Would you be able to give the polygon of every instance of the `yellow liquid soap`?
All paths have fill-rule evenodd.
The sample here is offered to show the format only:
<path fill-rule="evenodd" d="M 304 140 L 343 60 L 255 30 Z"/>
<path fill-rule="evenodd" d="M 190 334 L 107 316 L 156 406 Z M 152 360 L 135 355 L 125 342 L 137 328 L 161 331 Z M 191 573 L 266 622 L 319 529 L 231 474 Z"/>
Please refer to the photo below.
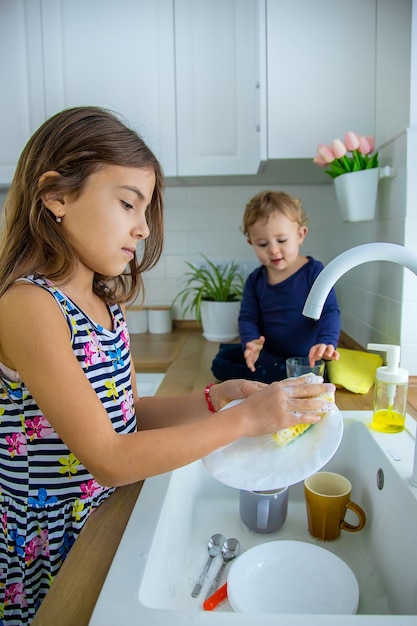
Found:
<path fill-rule="evenodd" d="M 389 407 L 386 409 L 382 409 L 375 412 L 373 416 L 372 424 L 372 428 L 378 431 L 388 433 L 395 433 L 400 432 L 404 430 L 405 422 L 405 416 Z"/>

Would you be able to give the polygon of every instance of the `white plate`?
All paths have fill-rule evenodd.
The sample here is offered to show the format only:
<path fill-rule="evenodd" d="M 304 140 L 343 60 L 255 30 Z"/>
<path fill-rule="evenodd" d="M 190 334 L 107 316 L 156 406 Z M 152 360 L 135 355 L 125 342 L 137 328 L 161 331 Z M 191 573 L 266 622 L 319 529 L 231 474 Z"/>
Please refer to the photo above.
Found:
<path fill-rule="evenodd" d="M 250 491 L 258 491 L 275 489 L 297 483 L 318 471 L 330 460 L 339 447 L 343 433 L 343 418 L 337 407 L 333 412 L 326 415 L 317 423 L 313 425 L 299 437 L 283 448 L 279 447 L 271 436 L 239 439 L 227 446 L 214 451 L 210 454 L 203 458 L 203 463 L 210 474 L 220 482 L 229 486 Z M 223 411 L 240 402 L 235 400 L 224 407 Z"/>
<path fill-rule="evenodd" d="M 235 612 L 260 613 L 315 614 L 355 614 L 358 608 L 359 598 L 359 587 L 355 575 L 344 561 L 329 551 L 318 546 L 300 541 L 274 541 L 259 545 L 247 551 L 233 562 L 228 573 L 227 584 L 228 599 Z"/>

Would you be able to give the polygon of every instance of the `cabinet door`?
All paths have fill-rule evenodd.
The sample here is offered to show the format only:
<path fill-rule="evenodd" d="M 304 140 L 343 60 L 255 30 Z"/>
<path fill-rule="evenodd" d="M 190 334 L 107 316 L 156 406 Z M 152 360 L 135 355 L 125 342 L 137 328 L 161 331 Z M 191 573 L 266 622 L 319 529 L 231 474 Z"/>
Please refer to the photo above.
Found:
<path fill-rule="evenodd" d="M 349 130 L 368 135 L 374 135 L 375 128 L 376 0 L 350 0 L 346 2 L 330 0 L 267 0 L 267 91 L 268 113 L 268 158 L 313 158 L 319 143 L 329 143 Z"/>
<path fill-rule="evenodd" d="M 178 173 L 183 176 L 204 175 L 252 174 L 257 172 L 260 162 L 259 110 L 257 12 L 258 8 L 257 0 L 175 0 L 175 31 L 178 151 Z"/>
<path fill-rule="evenodd" d="M 126 119 L 128 124 L 137 130 L 160 160 L 166 175 L 176 175 L 173 17 L 172 0 L 87 0 L 41 0 L 44 38 L 45 78 L 45 90 L 48 116 L 66 107 L 81 105 L 99 105 L 118 112 Z"/>
<path fill-rule="evenodd" d="M 42 54 L 40 20 L 40 6 L 38 0 L 29 1 L 19 0 L 2 0 L 0 6 L 0 83 L 1 87 L 0 110 L 0 186 L 8 186 L 11 182 L 20 153 L 35 128 L 43 121 L 45 113 L 43 91 Z"/>

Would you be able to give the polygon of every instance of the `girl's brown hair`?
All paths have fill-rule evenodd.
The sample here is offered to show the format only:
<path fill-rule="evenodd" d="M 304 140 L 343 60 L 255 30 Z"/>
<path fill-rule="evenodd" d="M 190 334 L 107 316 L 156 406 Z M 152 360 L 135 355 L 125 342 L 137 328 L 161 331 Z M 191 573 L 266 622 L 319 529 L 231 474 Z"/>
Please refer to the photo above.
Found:
<path fill-rule="evenodd" d="M 150 205 L 147 211 L 147 218 L 150 234 L 142 243 L 140 261 L 135 257 L 129 264 L 129 269 L 119 276 L 112 277 L 95 274 L 93 288 L 96 294 L 110 303 L 132 301 L 140 293 L 144 298 L 144 286 L 141 273 L 153 267 L 161 256 L 163 244 L 163 192 L 164 180 L 161 166 L 152 152 L 134 130 L 130 128 L 111 112 L 98 107 L 74 107 L 58 113 L 46 121 L 33 135 L 26 145 L 20 157 L 13 180 L 5 201 L 2 232 L 0 242 L 0 297 L 18 278 L 35 273 L 48 277 L 52 281 L 62 282 L 72 276 L 77 260 L 74 250 L 64 237 L 55 217 L 46 209 L 40 198 L 47 192 L 59 197 L 62 193 L 73 194 L 75 198 L 80 194 L 89 176 L 105 165 L 113 165 L 152 169 L 155 174 L 156 182 Z M 48 171 L 58 172 L 61 176 L 45 177 L 45 183 L 40 183 L 41 175 Z"/>
<path fill-rule="evenodd" d="M 266 222 L 272 214 L 276 212 L 281 213 L 291 220 L 303 226 L 308 224 L 308 219 L 302 206 L 301 201 L 283 192 L 275 191 L 262 191 L 253 197 L 247 204 L 244 212 L 242 230 L 246 237 L 249 238 L 249 229 L 258 221 L 264 219 Z"/>

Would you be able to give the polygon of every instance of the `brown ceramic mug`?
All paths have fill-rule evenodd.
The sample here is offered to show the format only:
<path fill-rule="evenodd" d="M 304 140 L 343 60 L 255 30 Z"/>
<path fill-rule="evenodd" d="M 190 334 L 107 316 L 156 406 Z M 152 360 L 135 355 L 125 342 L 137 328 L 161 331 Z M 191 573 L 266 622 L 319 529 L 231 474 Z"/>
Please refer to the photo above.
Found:
<path fill-rule="evenodd" d="M 314 537 L 328 542 L 339 537 L 341 529 L 350 532 L 359 532 L 366 524 L 366 515 L 362 508 L 350 499 L 352 488 L 350 481 L 345 477 L 337 473 L 323 471 L 312 475 L 304 481 L 304 488 L 307 510 L 309 532 Z M 359 522 L 355 526 L 345 521 L 345 515 L 348 508 L 355 513 Z"/>

